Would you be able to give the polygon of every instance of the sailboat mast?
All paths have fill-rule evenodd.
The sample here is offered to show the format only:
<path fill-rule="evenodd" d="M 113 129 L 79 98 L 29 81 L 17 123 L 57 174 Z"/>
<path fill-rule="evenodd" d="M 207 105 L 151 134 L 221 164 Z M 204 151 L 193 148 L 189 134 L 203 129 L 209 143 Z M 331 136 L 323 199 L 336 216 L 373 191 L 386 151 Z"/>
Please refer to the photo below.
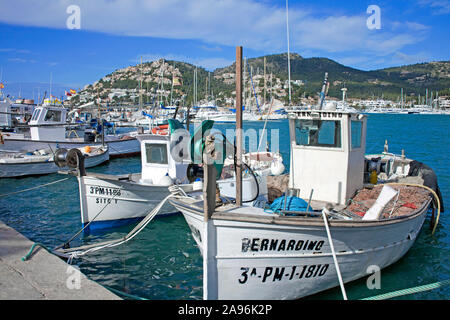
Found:
<path fill-rule="evenodd" d="M 288 81 L 289 99 L 289 105 L 291 105 L 291 86 L 290 67 L 290 50 L 289 35 L 289 31 L 288 12 L 288 0 L 286 0 L 286 20 L 287 38 L 287 45 L 288 63 Z"/>
<path fill-rule="evenodd" d="M 263 102 L 263 106 L 266 102 L 266 93 L 267 89 L 266 74 L 266 57 L 264 57 L 264 89 Z"/>
<path fill-rule="evenodd" d="M 141 70 L 140 78 L 139 95 L 139 109 L 141 112 L 142 108 L 142 80 L 143 76 L 142 69 L 142 57 L 141 55 L 140 66 L 140 72 Z"/>

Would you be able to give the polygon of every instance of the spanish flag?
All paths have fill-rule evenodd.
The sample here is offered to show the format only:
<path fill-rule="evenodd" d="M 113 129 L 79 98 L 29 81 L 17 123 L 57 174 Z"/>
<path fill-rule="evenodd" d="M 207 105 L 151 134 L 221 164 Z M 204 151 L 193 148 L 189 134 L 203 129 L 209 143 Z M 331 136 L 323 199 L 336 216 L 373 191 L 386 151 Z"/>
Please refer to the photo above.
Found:
<path fill-rule="evenodd" d="M 3 89 L 4 88 L 4 84 L 2 83 L 0 83 L 0 89 Z"/>
<path fill-rule="evenodd" d="M 71 96 L 72 94 L 69 92 L 65 91 L 65 95 L 67 96 Z"/>
<path fill-rule="evenodd" d="M 70 89 L 70 93 L 72 94 L 76 94 L 76 90 Z"/>

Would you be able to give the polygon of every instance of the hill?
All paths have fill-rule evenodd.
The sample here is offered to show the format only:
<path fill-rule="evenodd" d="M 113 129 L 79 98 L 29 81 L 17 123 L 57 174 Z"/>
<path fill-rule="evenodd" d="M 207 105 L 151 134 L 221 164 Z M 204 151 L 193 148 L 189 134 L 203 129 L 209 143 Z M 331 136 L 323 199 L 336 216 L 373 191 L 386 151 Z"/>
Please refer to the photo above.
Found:
<path fill-rule="evenodd" d="M 74 99 L 75 103 L 99 98 L 112 104 L 130 103 L 137 104 L 142 94 L 142 104 L 163 103 L 168 106 L 172 101 L 181 100 L 183 104 L 192 104 L 194 100 L 194 74 L 197 69 L 197 102 L 202 103 L 214 99 L 218 105 L 233 105 L 234 91 L 235 64 L 209 72 L 203 68 L 183 62 L 160 59 L 159 60 L 117 70 L 107 75 L 93 84 L 85 87 Z M 328 72 L 330 85 L 328 95 L 340 99 L 343 86 L 348 89 L 347 94 L 349 99 L 380 97 L 397 100 L 402 89 L 409 99 L 425 95 L 425 90 L 439 91 L 440 95 L 450 94 L 450 61 L 423 63 L 369 71 L 364 71 L 345 66 L 327 58 L 304 58 L 295 53 L 291 53 L 291 90 L 293 103 L 299 103 L 301 97 L 315 99 L 321 88 L 325 72 Z M 247 59 L 244 63 L 244 104 L 256 104 L 255 91 L 259 105 L 268 100 L 271 95 L 280 100 L 288 101 L 288 90 L 287 53 Z"/>

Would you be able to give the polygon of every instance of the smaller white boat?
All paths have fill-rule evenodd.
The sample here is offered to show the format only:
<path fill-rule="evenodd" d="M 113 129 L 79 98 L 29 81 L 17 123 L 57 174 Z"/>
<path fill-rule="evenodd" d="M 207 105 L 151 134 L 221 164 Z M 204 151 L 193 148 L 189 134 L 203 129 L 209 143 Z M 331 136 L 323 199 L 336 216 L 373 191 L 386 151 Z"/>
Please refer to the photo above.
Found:
<path fill-rule="evenodd" d="M 282 155 L 278 152 L 260 151 L 255 152 L 251 152 L 243 154 L 243 161 L 247 166 L 251 168 L 256 175 L 261 176 L 267 176 L 271 175 L 276 176 L 281 175 L 285 171 L 285 167 L 283 163 Z M 227 158 L 224 163 L 224 166 L 228 166 L 233 164 L 233 159 Z"/>
<path fill-rule="evenodd" d="M 64 149 L 53 150 L 48 148 L 25 153 L 17 152 L 8 152 L 0 153 L 0 177 L 14 177 L 55 173 L 61 170 L 54 162 L 54 152 L 59 152 Z M 96 145 L 94 146 L 86 146 L 77 148 L 85 156 L 85 167 L 93 167 L 103 163 L 109 160 L 109 151 L 107 146 Z"/>
<path fill-rule="evenodd" d="M 93 173 L 78 170 L 77 177 L 79 184 L 81 217 L 81 221 L 84 226 L 89 225 L 87 229 L 92 230 L 109 228 L 130 223 L 145 216 L 166 197 L 170 194 L 169 187 L 175 184 L 185 192 L 190 192 L 202 189 L 201 175 L 201 168 L 189 168 L 194 162 L 186 152 L 183 156 L 179 154 L 194 144 L 194 136 L 198 142 L 196 133 L 192 137 L 178 121 L 170 119 L 168 126 L 154 127 L 149 134 L 141 134 L 137 136 L 141 146 L 141 172 L 118 175 Z M 244 202 L 251 203 L 260 198 L 267 198 L 267 189 L 265 177 L 249 175 L 243 177 Z M 223 177 L 216 182 L 221 194 L 230 201 L 235 197 L 235 186 L 236 180 L 232 169 L 227 172 L 223 170 Z M 158 213 L 159 217 L 177 213 L 174 207 L 167 203 Z M 201 128 L 205 131 L 211 129 L 213 121 L 207 121 L 206 125 L 198 126 L 199 132 Z M 182 128 L 182 134 L 172 132 Z M 180 146 L 185 143 L 184 147 Z"/>

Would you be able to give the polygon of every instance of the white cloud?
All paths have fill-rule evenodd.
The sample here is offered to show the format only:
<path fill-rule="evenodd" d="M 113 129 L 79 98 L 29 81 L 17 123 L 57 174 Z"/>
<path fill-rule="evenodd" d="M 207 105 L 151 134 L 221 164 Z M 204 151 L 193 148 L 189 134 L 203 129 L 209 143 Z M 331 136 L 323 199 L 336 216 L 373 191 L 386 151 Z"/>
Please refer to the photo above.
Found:
<path fill-rule="evenodd" d="M 231 46 L 242 45 L 246 48 L 271 52 L 286 51 L 286 20 L 285 9 L 266 2 L 257 2 L 253 0 L 188 0 L 153 0 L 149 1 L 129 0 L 80 0 L 75 3 L 81 7 L 81 29 L 118 35 L 141 36 L 176 39 L 198 39 L 213 46 L 222 45 Z M 291 43 L 293 50 L 302 51 L 303 49 L 322 50 L 329 52 L 340 52 L 350 50 L 365 50 L 369 52 L 380 53 L 382 48 L 389 47 L 394 51 L 400 49 L 404 44 L 414 43 L 414 36 L 406 34 L 392 34 L 385 30 L 368 30 L 366 26 L 367 13 L 363 12 L 359 15 L 345 16 L 315 17 L 310 11 L 291 6 L 289 13 Z M 68 16 L 65 9 L 74 2 L 67 0 L 16 0 L 0 2 L 0 21 L 13 24 L 59 28 L 65 28 Z M 392 45 L 392 39 L 401 40 L 397 46 Z M 380 46 L 371 46 L 375 41 Z"/>
<path fill-rule="evenodd" d="M 423 6 L 428 6 L 432 8 L 434 14 L 440 15 L 441 14 L 449 14 L 450 12 L 450 1 L 448 0 L 419 0 L 419 4 Z"/>

